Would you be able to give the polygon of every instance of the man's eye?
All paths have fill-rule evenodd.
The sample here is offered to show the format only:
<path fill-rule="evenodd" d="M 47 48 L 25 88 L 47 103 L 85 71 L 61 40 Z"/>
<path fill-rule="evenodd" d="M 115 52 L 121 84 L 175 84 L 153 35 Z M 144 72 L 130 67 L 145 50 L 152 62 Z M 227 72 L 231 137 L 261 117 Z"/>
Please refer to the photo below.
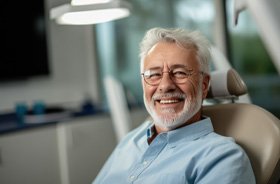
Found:
<path fill-rule="evenodd" d="M 161 78 L 161 73 L 151 73 L 148 78 L 155 79 L 157 78 Z"/>
<path fill-rule="evenodd" d="M 189 77 L 191 75 L 191 71 L 181 70 L 176 70 L 178 71 L 173 71 L 173 73 L 172 73 L 174 77 L 180 77 L 178 78 Z"/>

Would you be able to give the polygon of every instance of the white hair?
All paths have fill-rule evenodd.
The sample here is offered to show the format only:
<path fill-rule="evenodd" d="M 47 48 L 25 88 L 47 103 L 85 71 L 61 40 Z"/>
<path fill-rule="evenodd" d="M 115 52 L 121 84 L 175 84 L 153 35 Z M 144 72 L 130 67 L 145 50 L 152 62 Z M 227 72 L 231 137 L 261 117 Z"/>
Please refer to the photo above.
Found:
<path fill-rule="evenodd" d="M 168 42 L 175 43 L 179 46 L 188 49 L 194 49 L 196 52 L 196 56 L 197 60 L 200 64 L 201 70 L 206 73 L 209 73 L 209 68 L 210 48 L 210 44 L 209 42 L 200 32 L 196 31 L 190 31 L 183 29 L 179 28 L 173 29 L 155 28 L 151 28 L 153 29 L 148 30 L 145 35 L 141 43 L 140 44 L 140 62 L 141 60 L 140 66 L 141 72 L 143 72 L 144 66 L 144 60 L 151 48 L 155 45 L 160 42 Z"/>

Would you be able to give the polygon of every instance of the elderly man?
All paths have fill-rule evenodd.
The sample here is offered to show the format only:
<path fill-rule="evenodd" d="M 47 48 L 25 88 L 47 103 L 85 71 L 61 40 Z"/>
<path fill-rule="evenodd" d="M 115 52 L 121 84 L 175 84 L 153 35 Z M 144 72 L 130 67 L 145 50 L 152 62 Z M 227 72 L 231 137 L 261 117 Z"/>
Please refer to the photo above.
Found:
<path fill-rule="evenodd" d="M 120 184 L 132 183 L 139 184 L 212 184 L 248 184 L 255 183 L 254 175 L 248 158 L 242 148 L 236 144 L 232 138 L 224 137 L 213 132 L 213 128 L 210 118 L 203 116 L 201 112 L 202 101 L 207 95 L 210 77 L 208 60 L 210 56 L 208 41 L 198 32 L 191 32 L 181 29 L 169 29 L 155 28 L 148 31 L 142 41 L 140 48 L 142 84 L 144 91 L 144 100 L 146 108 L 152 119 L 145 121 L 142 125 L 131 132 L 120 142 L 106 163 L 93 183 L 96 184 L 111 184 L 115 183 Z"/>

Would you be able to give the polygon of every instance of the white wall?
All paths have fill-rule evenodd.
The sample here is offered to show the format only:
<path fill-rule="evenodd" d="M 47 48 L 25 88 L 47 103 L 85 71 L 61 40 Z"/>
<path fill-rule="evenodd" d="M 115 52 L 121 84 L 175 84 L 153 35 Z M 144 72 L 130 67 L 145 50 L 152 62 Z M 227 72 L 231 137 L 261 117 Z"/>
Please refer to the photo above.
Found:
<path fill-rule="evenodd" d="M 0 111 L 7 110 L 14 108 L 15 102 L 24 101 L 31 105 L 34 100 L 43 100 L 48 104 L 67 103 L 72 105 L 79 103 L 84 96 L 85 93 L 89 93 L 95 100 L 98 100 L 97 81 L 97 76 L 94 58 L 94 44 L 92 26 L 61 26 L 50 20 L 47 21 L 48 33 L 49 41 L 48 39 L 51 75 L 48 77 L 33 78 L 25 81 L 18 82 L 0 83 Z M 68 2 L 59 0 L 46 0 L 46 9 Z"/>

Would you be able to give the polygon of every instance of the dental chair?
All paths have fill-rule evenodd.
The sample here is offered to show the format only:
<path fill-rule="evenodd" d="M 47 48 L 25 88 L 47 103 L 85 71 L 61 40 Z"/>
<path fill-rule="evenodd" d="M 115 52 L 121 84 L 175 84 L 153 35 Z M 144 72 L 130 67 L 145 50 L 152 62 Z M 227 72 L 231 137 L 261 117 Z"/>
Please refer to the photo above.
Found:
<path fill-rule="evenodd" d="M 221 135 L 233 137 L 236 141 L 246 152 L 250 159 L 255 176 L 257 184 L 274 184 L 279 181 L 280 173 L 280 121 L 273 115 L 271 113 L 260 107 L 249 103 L 234 103 L 234 100 L 240 96 L 247 93 L 246 85 L 238 74 L 234 69 L 230 69 L 222 72 L 215 72 L 211 73 L 210 89 L 206 101 L 212 100 L 212 104 L 203 105 L 203 114 L 210 117 L 213 123 L 214 131 Z"/>

